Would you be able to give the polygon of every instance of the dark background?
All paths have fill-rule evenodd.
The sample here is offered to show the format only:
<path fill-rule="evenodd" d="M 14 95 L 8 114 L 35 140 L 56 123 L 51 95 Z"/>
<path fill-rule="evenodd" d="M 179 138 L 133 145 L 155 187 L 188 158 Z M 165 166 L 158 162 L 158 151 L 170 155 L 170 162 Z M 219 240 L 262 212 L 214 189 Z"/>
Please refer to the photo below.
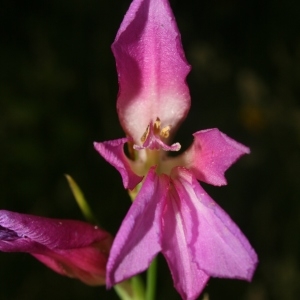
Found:
<path fill-rule="evenodd" d="M 175 139 L 186 148 L 192 140 L 192 133 L 201 129 L 216 127 L 252 149 L 251 155 L 244 157 L 227 172 L 228 186 L 219 188 L 205 185 L 205 189 L 233 218 L 247 236 L 259 255 L 260 263 L 252 283 L 222 279 L 211 279 L 206 290 L 212 299 L 236 299 L 249 300 L 282 299 L 287 300 L 298 299 L 300 292 L 300 271 L 299 267 L 300 247 L 300 99 L 300 1 L 222 0 L 209 1 L 197 0 L 170 0 L 179 26 L 186 55 L 193 68 L 188 80 L 192 97 L 192 108 Z M 83 219 L 69 189 L 63 174 L 68 172 L 79 183 L 102 225 L 114 234 L 131 203 L 123 188 L 119 174 L 94 151 L 92 142 L 120 138 L 124 135 L 118 121 L 115 105 L 118 87 L 114 61 L 110 48 L 122 19 L 129 5 L 130 0 L 75 0 L 25 1 L 5 0 L 0 3 L 0 208 L 21 212 L 60 218 Z M 91 288 L 77 281 L 57 275 L 27 254 L 0 253 L 0 300 L 75 299 L 117 299 L 113 291 L 106 292 L 104 287 Z M 158 278 L 158 299 L 180 299 L 172 285 L 172 280 L 164 259 L 160 256 Z"/>

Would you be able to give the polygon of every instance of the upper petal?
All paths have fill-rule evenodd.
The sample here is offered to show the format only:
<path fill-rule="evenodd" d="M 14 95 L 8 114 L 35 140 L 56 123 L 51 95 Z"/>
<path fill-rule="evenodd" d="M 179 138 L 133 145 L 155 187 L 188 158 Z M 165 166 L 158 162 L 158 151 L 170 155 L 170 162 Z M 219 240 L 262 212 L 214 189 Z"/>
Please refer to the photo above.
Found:
<path fill-rule="evenodd" d="M 180 161 L 178 165 L 184 166 L 192 171 L 197 179 L 213 185 L 226 185 L 227 183 L 224 173 L 239 157 L 250 152 L 249 148 L 237 142 L 215 128 L 199 131 L 194 134 L 194 141 L 190 148 L 177 159 Z"/>
<path fill-rule="evenodd" d="M 119 171 L 122 177 L 124 187 L 132 190 L 142 179 L 143 177 L 137 175 L 133 172 L 132 167 L 129 160 L 126 156 L 124 152 L 124 144 L 128 142 L 128 138 L 119 139 L 99 143 L 94 142 L 94 146 L 101 156 L 112 165 Z"/>
<path fill-rule="evenodd" d="M 167 0 L 134 0 L 124 18 L 112 47 L 117 66 L 119 83 L 119 92 L 117 106 L 120 121 L 126 133 L 133 138 L 135 143 L 140 143 L 140 140 L 148 125 L 158 117 L 162 120 L 162 125 L 176 127 L 181 120 L 186 116 L 190 106 L 190 95 L 185 79 L 191 68 L 186 61 L 182 47 L 180 36 L 172 11 Z"/>
<path fill-rule="evenodd" d="M 251 280 L 257 264 L 257 255 L 242 232 L 230 218 L 208 195 L 189 171 L 183 168 L 177 168 L 173 170 L 174 182 L 176 190 L 179 195 L 181 200 L 187 208 L 181 211 L 184 220 L 188 223 L 191 218 L 190 214 L 193 214 L 192 218 L 193 222 L 188 229 L 192 235 L 189 246 L 194 255 L 193 258 L 198 267 L 210 276 L 219 277 L 236 278 L 240 279 Z"/>
<path fill-rule="evenodd" d="M 195 222 L 199 222 L 200 221 L 194 218 L 195 212 L 189 208 L 186 202 L 181 199 L 180 198 L 176 190 L 171 186 L 168 196 L 167 205 L 163 215 L 163 227 L 162 252 L 168 263 L 173 279 L 175 287 L 183 299 L 187 299 L 192 300 L 197 298 L 205 286 L 209 278 L 209 276 L 202 270 L 198 267 L 194 260 L 194 253 L 190 247 L 191 238 L 194 232 L 193 227 Z"/>
<path fill-rule="evenodd" d="M 154 168 L 151 168 L 146 178 L 138 195 L 131 206 L 121 225 L 113 243 L 107 265 L 107 286 L 109 287 L 117 283 L 135 275 L 143 271 L 148 267 L 155 256 L 161 249 L 161 215 L 167 192 L 167 180 L 163 176 L 161 180 L 156 174 Z"/>

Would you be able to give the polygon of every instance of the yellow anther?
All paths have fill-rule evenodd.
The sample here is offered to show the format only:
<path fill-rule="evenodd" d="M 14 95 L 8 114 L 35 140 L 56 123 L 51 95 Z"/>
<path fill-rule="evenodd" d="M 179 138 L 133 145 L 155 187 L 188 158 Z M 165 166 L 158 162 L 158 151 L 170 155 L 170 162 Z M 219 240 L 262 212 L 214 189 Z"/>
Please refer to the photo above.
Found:
<path fill-rule="evenodd" d="M 168 138 L 170 133 L 171 126 L 169 125 L 163 128 L 162 129 L 160 133 L 160 136 L 164 138 Z"/>
<path fill-rule="evenodd" d="M 160 118 L 157 117 L 155 122 L 154 122 L 152 126 L 153 126 L 153 132 L 155 135 L 159 135 L 164 138 L 168 138 L 170 134 L 171 127 L 170 125 L 166 126 L 165 127 L 161 129 L 161 122 Z M 148 125 L 145 132 L 143 134 L 141 138 L 141 142 L 144 143 L 148 137 L 148 136 L 150 132 L 150 125 Z"/>

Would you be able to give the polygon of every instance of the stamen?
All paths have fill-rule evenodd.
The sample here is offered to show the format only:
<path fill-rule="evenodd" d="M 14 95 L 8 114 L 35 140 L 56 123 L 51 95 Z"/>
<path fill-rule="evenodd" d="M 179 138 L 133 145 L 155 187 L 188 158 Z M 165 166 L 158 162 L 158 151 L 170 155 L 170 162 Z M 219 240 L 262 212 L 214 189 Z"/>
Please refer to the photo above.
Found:
<path fill-rule="evenodd" d="M 160 118 L 157 117 L 155 122 L 150 122 L 150 123 L 147 127 L 140 140 L 141 140 L 142 144 L 141 146 L 135 144 L 133 145 L 133 149 L 137 150 L 146 149 L 156 150 L 173 151 L 177 151 L 181 148 L 179 143 L 172 144 L 171 146 L 166 145 L 162 139 L 167 139 L 170 135 L 170 131 L 172 127 L 171 125 L 168 125 L 162 128 L 161 127 L 161 122 Z"/>
<path fill-rule="evenodd" d="M 159 134 L 161 122 L 159 118 L 157 116 L 157 118 L 153 125 L 154 134 Z"/>
<path fill-rule="evenodd" d="M 146 140 L 149 134 L 150 130 L 150 125 L 148 125 L 145 132 L 144 133 L 141 138 L 141 142 L 144 143 Z"/>

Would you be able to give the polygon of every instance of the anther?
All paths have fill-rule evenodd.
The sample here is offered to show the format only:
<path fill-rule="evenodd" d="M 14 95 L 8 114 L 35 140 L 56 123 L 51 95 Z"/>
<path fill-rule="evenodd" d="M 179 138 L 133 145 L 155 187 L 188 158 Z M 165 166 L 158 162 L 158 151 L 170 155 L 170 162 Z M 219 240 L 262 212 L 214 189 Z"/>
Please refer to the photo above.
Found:
<path fill-rule="evenodd" d="M 141 138 L 141 142 L 144 143 L 146 140 L 149 134 L 150 130 L 150 125 L 148 125 L 145 132 L 144 133 Z"/>
<path fill-rule="evenodd" d="M 159 134 L 161 123 L 160 119 L 157 117 L 156 120 L 153 125 L 153 129 L 155 134 Z"/>
<path fill-rule="evenodd" d="M 168 138 L 170 133 L 171 126 L 169 125 L 161 129 L 160 136 L 164 138 Z"/>

